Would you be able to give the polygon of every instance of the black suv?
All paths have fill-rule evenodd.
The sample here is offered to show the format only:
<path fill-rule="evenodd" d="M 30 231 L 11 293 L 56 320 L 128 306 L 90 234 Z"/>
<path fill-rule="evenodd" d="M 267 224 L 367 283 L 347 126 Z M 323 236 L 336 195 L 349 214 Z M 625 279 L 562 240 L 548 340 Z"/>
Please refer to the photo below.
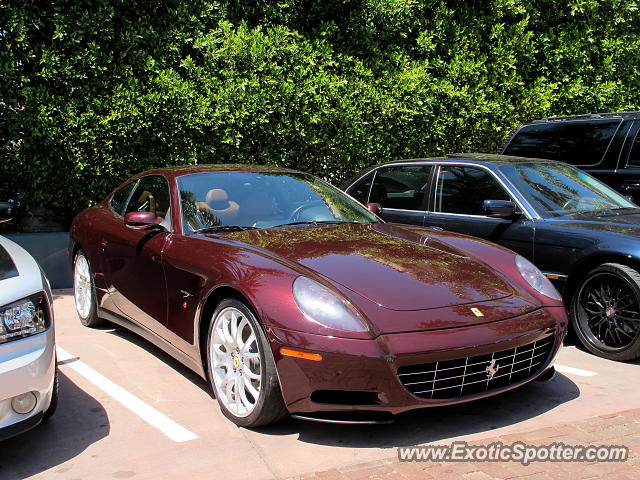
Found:
<path fill-rule="evenodd" d="M 497 153 L 508 155 L 535 158 L 543 158 L 566 162 L 584 170 L 623 194 L 632 196 L 636 201 L 640 201 L 640 112 L 622 112 L 545 118 L 525 124 L 516 129 L 505 141 Z"/>

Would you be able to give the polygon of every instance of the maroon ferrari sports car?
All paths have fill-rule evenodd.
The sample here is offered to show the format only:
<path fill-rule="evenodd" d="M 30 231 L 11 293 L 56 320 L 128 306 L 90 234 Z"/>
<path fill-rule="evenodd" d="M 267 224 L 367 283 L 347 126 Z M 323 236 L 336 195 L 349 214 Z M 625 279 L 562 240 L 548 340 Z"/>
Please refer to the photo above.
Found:
<path fill-rule="evenodd" d="M 425 228 L 386 223 L 348 195 L 314 176 L 286 169 L 229 165 L 164 168 L 142 173 L 125 182 L 98 205 L 79 213 L 71 226 L 70 254 L 73 260 L 75 301 L 82 324 L 92 327 L 105 320 L 127 327 L 169 353 L 208 381 L 224 415 L 240 426 L 253 427 L 273 423 L 285 415 L 328 422 L 382 422 L 411 409 L 468 401 L 502 392 L 553 375 L 553 361 L 566 332 L 567 318 L 560 295 L 536 267 L 510 250 L 471 237 Z"/>

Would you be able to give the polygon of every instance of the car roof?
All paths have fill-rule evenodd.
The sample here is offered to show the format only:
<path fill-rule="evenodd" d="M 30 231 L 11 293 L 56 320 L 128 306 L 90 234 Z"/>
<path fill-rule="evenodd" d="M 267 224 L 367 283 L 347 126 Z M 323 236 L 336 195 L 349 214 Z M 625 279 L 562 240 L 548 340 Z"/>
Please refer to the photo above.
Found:
<path fill-rule="evenodd" d="M 406 159 L 402 159 L 390 161 L 371 167 L 371 169 L 376 168 L 381 166 L 392 165 L 400 163 L 424 162 L 451 163 L 458 163 L 462 162 L 481 165 L 492 164 L 496 166 L 510 164 L 530 164 L 532 163 L 557 164 L 567 165 L 565 163 L 553 160 L 542 159 L 523 157 L 483 153 L 454 153 L 448 154 L 444 157 L 433 157 Z"/>
<path fill-rule="evenodd" d="M 145 171 L 138 174 L 135 177 L 157 174 L 165 175 L 170 174 L 174 176 L 179 176 L 196 173 L 217 172 L 229 172 L 233 171 L 262 173 L 263 172 L 278 172 L 301 173 L 295 170 L 287 168 L 273 166 L 259 165 L 235 164 L 201 164 L 197 165 L 188 165 L 158 168 Z"/>
<path fill-rule="evenodd" d="M 342 184 L 342 188 L 345 190 L 349 188 L 362 178 L 380 167 L 411 163 L 430 162 L 458 164 L 461 163 L 489 167 L 497 167 L 501 165 L 518 164 L 529 164 L 567 165 L 566 163 L 553 160 L 484 153 L 453 153 L 448 154 L 444 157 L 428 157 L 422 158 L 400 159 L 389 161 L 371 166 L 352 177 Z"/>
<path fill-rule="evenodd" d="M 573 121 L 603 120 L 605 119 L 640 118 L 640 111 L 629 111 L 625 112 L 595 113 L 589 114 L 558 116 L 547 117 L 535 120 L 524 124 L 526 125 L 531 124 L 556 122 Z"/>

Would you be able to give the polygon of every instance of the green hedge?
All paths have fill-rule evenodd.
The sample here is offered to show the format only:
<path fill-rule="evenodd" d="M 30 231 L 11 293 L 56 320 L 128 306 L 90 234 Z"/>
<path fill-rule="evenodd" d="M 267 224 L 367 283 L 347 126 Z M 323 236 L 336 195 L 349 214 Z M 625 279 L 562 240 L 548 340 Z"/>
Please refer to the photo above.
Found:
<path fill-rule="evenodd" d="M 27 210 L 44 207 L 63 223 L 110 191 L 116 184 L 135 172 L 162 165 L 239 162 L 288 166 L 314 173 L 338 183 L 368 165 L 395 158 L 429 156 L 455 151 L 495 151 L 508 132 L 524 121 L 549 115 L 640 109 L 640 16 L 636 0 L 525 1 L 521 0 L 452 1 L 378 0 L 180 1 L 100 0 L 33 1 L 6 0 L 0 4 L 0 198 L 20 198 Z"/>

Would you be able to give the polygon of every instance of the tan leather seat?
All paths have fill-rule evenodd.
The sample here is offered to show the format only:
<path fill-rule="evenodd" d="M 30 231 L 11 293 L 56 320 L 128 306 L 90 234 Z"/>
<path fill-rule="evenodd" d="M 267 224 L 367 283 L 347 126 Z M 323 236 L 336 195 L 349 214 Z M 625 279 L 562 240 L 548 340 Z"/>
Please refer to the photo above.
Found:
<path fill-rule="evenodd" d="M 224 224 L 229 224 L 238 216 L 239 206 L 236 202 L 228 200 L 228 194 L 222 189 L 211 189 L 206 193 L 204 205 L 207 209 Z M 198 201 L 199 208 L 203 204 Z"/>
<path fill-rule="evenodd" d="M 137 201 L 138 205 L 138 211 L 147 211 L 156 214 L 156 201 L 154 195 L 150 192 L 146 190 L 142 192 Z"/>

